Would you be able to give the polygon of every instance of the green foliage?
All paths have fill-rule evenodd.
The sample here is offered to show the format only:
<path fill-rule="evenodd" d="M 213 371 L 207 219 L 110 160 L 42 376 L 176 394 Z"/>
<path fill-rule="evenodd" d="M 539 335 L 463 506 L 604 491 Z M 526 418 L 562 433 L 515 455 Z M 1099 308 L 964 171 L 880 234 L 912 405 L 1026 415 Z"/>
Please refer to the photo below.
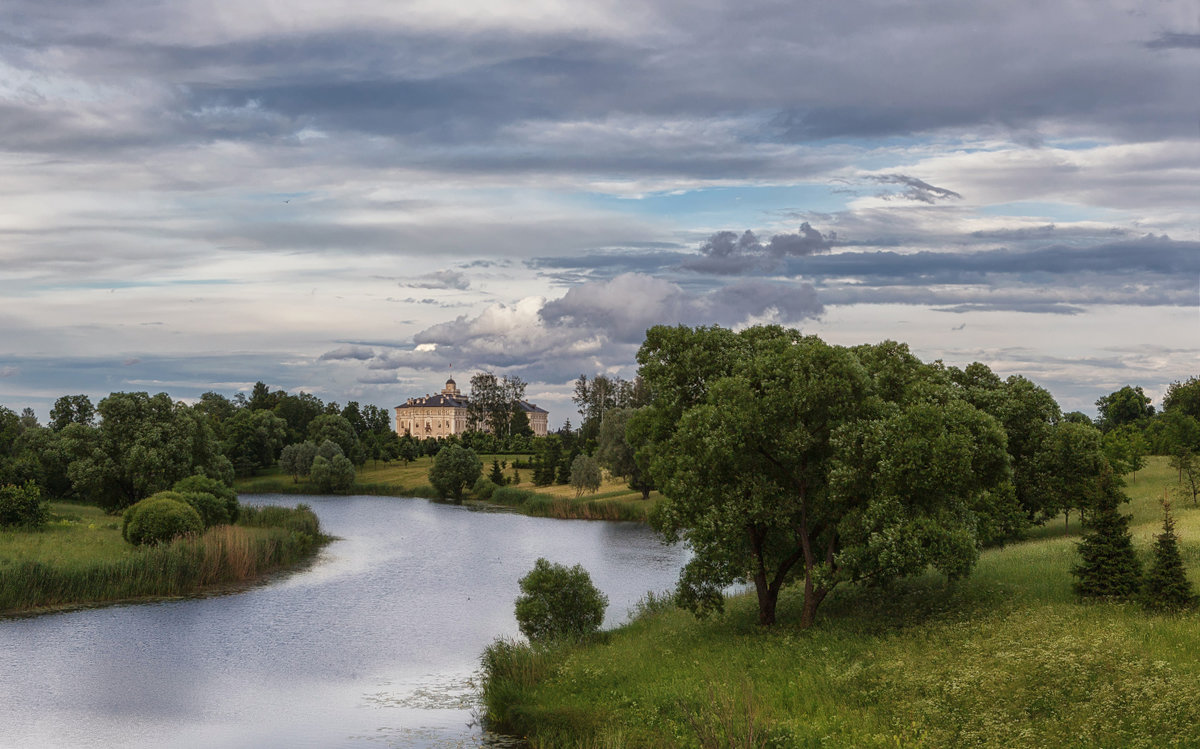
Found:
<path fill-rule="evenodd" d="M 320 536 L 319 520 L 309 505 L 302 503 L 293 508 L 271 505 L 245 507 L 238 521 L 238 526 L 260 528 L 278 528 L 316 538 Z"/>
<path fill-rule="evenodd" d="M 505 477 L 502 470 L 499 459 L 493 459 L 490 473 L 488 478 L 497 486 L 504 485 L 505 483 Z"/>
<path fill-rule="evenodd" d="M 293 483 L 297 483 L 300 476 L 308 476 L 314 459 L 317 455 L 317 446 L 310 441 L 287 445 L 282 449 L 279 460 L 279 465 L 282 470 L 293 477 Z"/>
<path fill-rule="evenodd" d="M 353 463 L 346 457 L 339 453 L 328 459 L 322 455 L 317 455 L 312 462 L 309 473 L 309 477 L 314 487 L 321 493 L 340 493 L 348 491 L 354 484 L 356 474 Z"/>
<path fill-rule="evenodd" d="M 579 498 L 585 491 L 594 494 L 599 488 L 602 482 L 601 468 L 594 458 L 585 454 L 579 454 L 572 462 L 570 474 L 570 484 L 575 490 L 575 496 Z"/>
<path fill-rule="evenodd" d="M 95 420 L 96 410 L 87 395 L 81 394 L 69 396 L 63 396 L 57 399 L 51 410 L 49 426 L 55 431 L 60 431 L 70 424 L 80 424 L 86 426 L 91 426 Z"/>
<path fill-rule="evenodd" d="M 1109 469 L 1104 474 L 1094 501 L 1094 507 L 1085 524 L 1085 534 L 1076 547 L 1081 561 L 1070 569 L 1075 580 L 1073 586 L 1077 594 L 1084 597 L 1116 599 L 1126 599 L 1136 595 L 1141 586 L 1141 565 L 1134 551 L 1129 526 L 1129 518 L 1118 511 L 1119 504 L 1126 501 L 1116 483 L 1116 478 Z"/>
<path fill-rule="evenodd" d="M 136 546 L 168 542 L 180 536 L 199 534 L 205 527 L 200 514 L 194 508 L 171 492 L 162 492 L 140 501 L 125 510 L 122 530 L 122 534 L 126 541 Z"/>
<path fill-rule="evenodd" d="M 307 438 L 323 448 L 326 441 L 331 441 L 339 447 L 343 455 L 349 458 L 356 464 L 364 461 L 355 459 L 360 451 L 358 447 L 358 438 L 349 420 L 339 414 L 323 414 L 310 421 Z M 330 456 L 326 455 L 326 460 L 332 460 Z"/>
<path fill-rule="evenodd" d="M 1182 382 L 1178 381 L 1172 382 L 1167 388 L 1163 401 L 1163 412 L 1168 413 L 1179 413 L 1200 421 L 1200 377 L 1194 376 Z"/>
<path fill-rule="evenodd" d="M 626 478 L 630 488 L 642 492 L 642 499 L 648 499 L 650 491 L 655 488 L 650 480 L 646 463 L 638 461 L 636 449 L 631 441 L 628 426 L 637 409 L 630 408 L 609 409 L 602 418 L 598 435 L 596 457 L 598 462 L 615 476 Z"/>
<path fill-rule="evenodd" d="M 114 513 L 155 492 L 167 489 L 180 479 L 198 472 L 220 478 L 230 470 L 229 461 L 220 453 L 219 446 L 205 417 L 184 404 L 173 402 L 165 392 L 154 396 L 140 393 L 114 393 L 100 402 L 98 409 L 102 420 L 94 429 L 79 425 L 79 429 L 65 428 L 62 433 L 68 442 L 63 448 L 74 457 L 67 468 L 74 489 L 83 497 Z"/>
<path fill-rule="evenodd" d="M 429 473 L 429 480 L 442 498 L 451 498 L 461 503 L 463 492 L 468 486 L 472 486 L 482 473 L 482 463 L 474 451 L 460 446 L 451 444 L 444 447 L 437 453 Z"/>
<path fill-rule="evenodd" d="M 21 485 L 11 484 L 0 486 L 0 527 L 22 527 L 35 528 L 44 525 L 49 515 L 48 505 L 38 485 L 31 481 Z"/>
<path fill-rule="evenodd" d="M 224 452 L 233 464 L 236 474 L 240 476 L 254 475 L 260 470 L 274 465 L 277 452 L 281 449 L 287 438 L 287 423 L 270 410 L 258 409 L 239 409 L 223 425 L 224 434 L 223 445 Z"/>
<path fill-rule="evenodd" d="M 476 498 L 484 500 L 490 499 L 495 491 L 500 487 L 491 478 L 482 476 L 475 481 L 472 491 Z"/>
<path fill-rule="evenodd" d="M 1095 401 L 1099 412 L 1098 425 L 1105 433 L 1126 424 L 1139 424 L 1154 415 L 1154 409 L 1149 398 L 1140 387 L 1125 386 L 1118 390 Z"/>
<path fill-rule="evenodd" d="M 215 524 L 236 522 L 239 516 L 240 510 L 237 493 L 228 485 L 215 479 L 200 475 L 192 475 L 175 483 L 171 490 L 186 495 L 193 493 L 204 493 L 213 497 L 221 504 L 222 512 L 214 511 L 213 517 L 216 522 L 211 522 L 205 517 L 206 528 Z M 202 517 L 205 512 L 201 511 Z"/>
<path fill-rule="evenodd" d="M 1172 515 L 1170 501 L 1162 501 L 1163 521 L 1162 532 L 1156 536 L 1152 549 L 1152 562 L 1146 574 L 1141 593 L 1143 603 L 1147 608 L 1159 610 L 1179 610 L 1192 607 L 1196 602 L 1196 596 L 1186 574 L 1175 530 L 1175 520 Z"/>
<path fill-rule="evenodd" d="M 1105 457 L 1116 473 L 1122 475 L 1136 472 L 1145 466 L 1149 446 L 1142 433 L 1135 425 L 1125 424 L 1112 430 L 1103 435 L 1102 447 Z"/>
<path fill-rule="evenodd" d="M 653 477 L 665 497 L 654 522 L 667 540 L 685 540 L 695 553 L 681 577 L 677 598 L 700 615 L 721 605 L 723 589 L 734 582 L 754 582 L 762 624 L 773 624 L 779 592 L 792 581 L 805 581 L 802 627 L 812 624 L 818 605 L 840 581 L 883 583 L 933 566 L 954 578 L 969 572 L 984 536 L 1002 525 L 996 518 L 1010 517 L 1009 473 L 1004 433 L 994 419 L 962 400 L 938 367 L 921 364 L 903 345 L 891 342 L 849 350 L 780 327 L 755 327 L 736 333 L 722 329 L 652 328 L 638 356 L 642 377 L 656 398 L 627 428 L 643 442 Z"/>
<path fill-rule="evenodd" d="M 515 615 L 521 632 L 532 642 L 548 642 L 562 640 L 577 640 L 598 630 L 608 603 L 608 598 L 594 586 L 586 570 L 578 564 L 570 568 L 538 558 L 533 569 L 518 582 L 522 593 L 515 601 Z"/>

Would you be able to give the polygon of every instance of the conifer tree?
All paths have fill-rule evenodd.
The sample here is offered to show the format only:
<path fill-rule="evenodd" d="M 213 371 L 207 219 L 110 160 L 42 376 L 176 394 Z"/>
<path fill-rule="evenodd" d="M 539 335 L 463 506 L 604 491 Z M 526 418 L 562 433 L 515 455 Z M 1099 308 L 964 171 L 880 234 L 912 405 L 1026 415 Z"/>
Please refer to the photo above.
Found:
<path fill-rule="evenodd" d="M 1074 589 L 1079 596 L 1121 599 L 1135 597 L 1141 586 L 1141 567 L 1133 548 L 1131 534 L 1128 527 L 1129 517 L 1120 513 L 1118 507 L 1125 498 L 1110 467 L 1105 466 L 1099 479 L 1093 507 L 1087 519 L 1084 536 L 1077 546 L 1081 561 L 1070 570 L 1075 578 Z"/>
<path fill-rule="evenodd" d="M 491 471 L 488 479 L 498 486 L 503 486 L 506 482 L 498 459 L 494 459 L 492 464 Z"/>
<path fill-rule="evenodd" d="M 1142 592 L 1142 601 L 1147 608 L 1165 610 L 1176 610 L 1192 606 L 1196 600 L 1191 584 L 1187 578 L 1178 545 L 1178 539 L 1174 531 L 1175 521 L 1170 512 L 1171 503 L 1164 499 L 1162 503 L 1164 515 L 1163 532 L 1157 536 L 1152 548 L 1153 560 L 1146 576 Z"/>

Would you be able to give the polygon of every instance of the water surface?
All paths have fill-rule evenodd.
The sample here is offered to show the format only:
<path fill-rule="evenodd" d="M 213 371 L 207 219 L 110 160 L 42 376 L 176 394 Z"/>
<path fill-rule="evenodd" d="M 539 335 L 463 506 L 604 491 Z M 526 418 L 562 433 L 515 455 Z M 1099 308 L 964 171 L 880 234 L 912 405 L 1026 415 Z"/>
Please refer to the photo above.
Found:
<path fill-rule="evenodd" d="M 610 599 L 606 627 L 623 621 L 631 605 L 647 591 L 671 588 L 686 557 L 683 549 L 662 546 L 645 525 L 557 520 L 469 510 L 420 500 L 379 497 L 332 498 L 260 495 L 248 499 L 255 504 L 311 504 L 327 532 L 340 537 L 309 567 L 238 594 L 151 604 L 113 606 L 0 622 L 0 747 L 126 746 L 131 747 L 413 747 L 478 746 L 487 741 L 475 723 L 472 681 L 482 649 L 497 636 L 518 636 L 512 609 L 519 579 L 539 556 L 567 565 L 582 564 Z"/>

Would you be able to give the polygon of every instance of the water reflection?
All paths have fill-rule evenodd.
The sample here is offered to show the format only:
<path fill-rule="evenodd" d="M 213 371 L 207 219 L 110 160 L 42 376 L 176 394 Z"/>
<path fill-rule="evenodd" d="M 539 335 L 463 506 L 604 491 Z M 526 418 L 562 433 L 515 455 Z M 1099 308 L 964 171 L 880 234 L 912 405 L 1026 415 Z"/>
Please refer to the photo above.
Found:
<path fill-rule="evenodd" d="M 611 601 L 605 625 L 618 624 L 644 592 L 671 587 L 685 558 L 682 549 L 662 547 L 645 526 L 529 518 L 510 514 L 484 513 L 418 500 L 371 497 L 333 498 L 271 496 L 254 498 L 254 502 L 284 504 L 306 501 L 313 506 L 327 531 L 339 537 L 310 568 L 240 594 L 146 605 L 120 606 L 0 621 L 0 746 L 260 747 L 400 746 L 425 747 L 496 745 L 474 725 L 471 683 L 481 650 L 496 636 L 517 636 L 512 607 L 519 579 L 540 555 L 562 564 L 582 563 Z"/>

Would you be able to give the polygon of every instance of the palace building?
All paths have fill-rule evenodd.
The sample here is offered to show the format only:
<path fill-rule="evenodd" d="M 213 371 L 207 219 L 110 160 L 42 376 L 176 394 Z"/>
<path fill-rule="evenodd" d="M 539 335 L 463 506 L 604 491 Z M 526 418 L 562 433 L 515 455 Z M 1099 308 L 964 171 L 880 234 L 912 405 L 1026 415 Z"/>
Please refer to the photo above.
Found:
<path fill-rule="evenodd" d="M 438 394 L 417 398 L 409 398 L 406 403 L 395 407 L 396 433 L 402 436 L 408 434 L 419 439 L 444 437 L 468 431 L 470 423 L 468 409 L 469 401 L 467 396 L 460 391 L 453 379 L 448 379 L 443 390 Z M 527 417 L 534 436 L 546 436 L 548 429 L 548 412 L 532 403 L 520 400 L 519 405 Z"/>

